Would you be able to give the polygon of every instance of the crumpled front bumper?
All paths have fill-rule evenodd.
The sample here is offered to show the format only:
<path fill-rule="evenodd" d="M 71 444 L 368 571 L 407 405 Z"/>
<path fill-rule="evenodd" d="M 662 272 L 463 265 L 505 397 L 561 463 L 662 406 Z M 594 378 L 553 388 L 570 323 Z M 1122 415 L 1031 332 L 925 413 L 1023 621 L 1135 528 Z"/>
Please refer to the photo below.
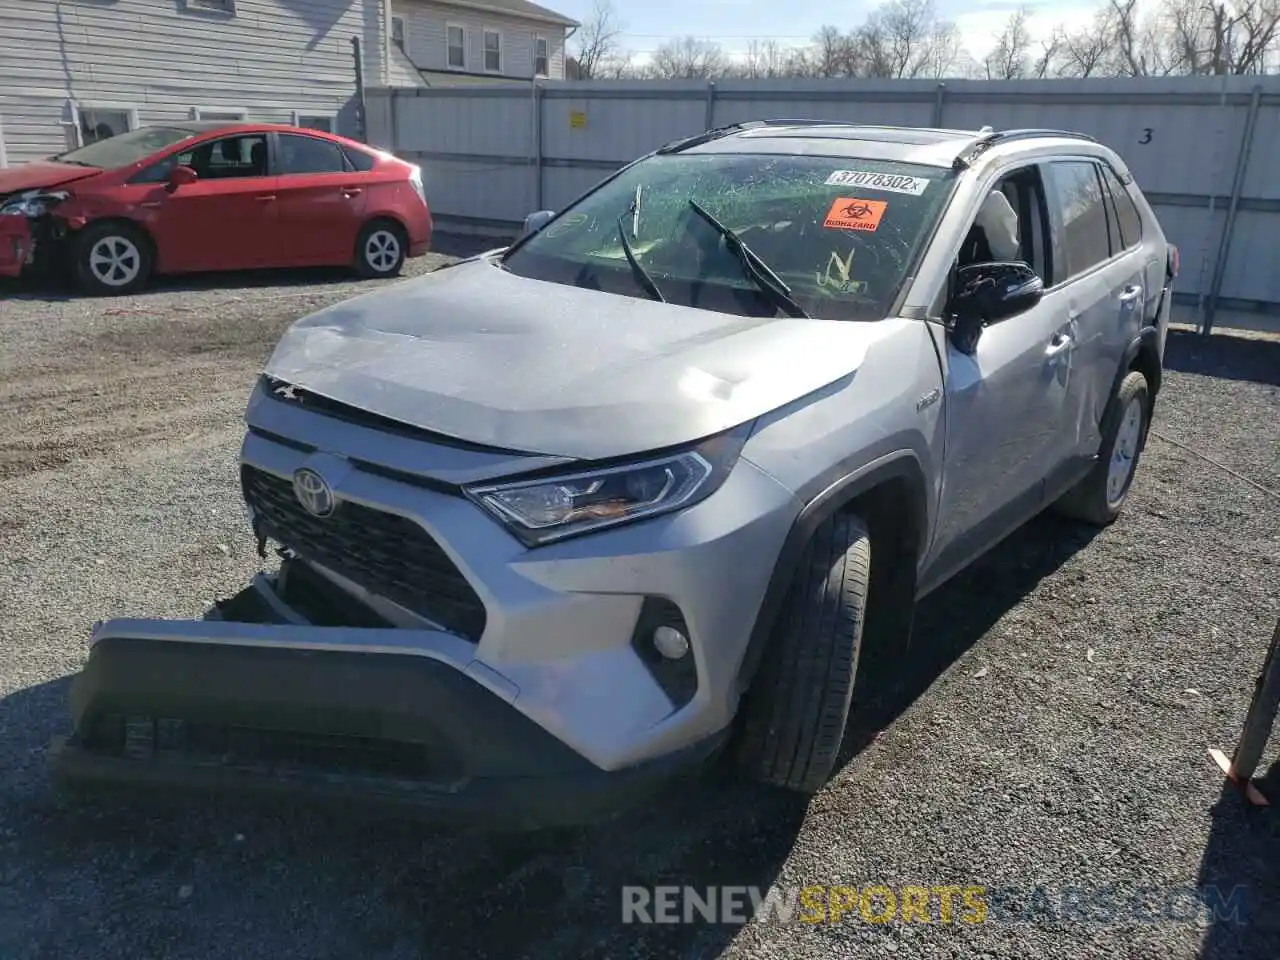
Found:
<path fill-rule="evenodd" d="M 520 830 L 591 822 L 633 806 L 677 778 L 696 775 L 722 744 L 717 736 L 657 759 L 614 771 L 602 771 L 458 667 L 421 653 L 403 629 L 302 624 L 273 591 L 270 578 L 261 577 L 227 608 L 239 620 L 114 620 L 97 625 L 87 663 L 72 684 L 73 735 L 54 744 L 52 762 L 55 780 L 63 784 L 106 783 L 276 793 L 407 808 L 449 824 Z"/>
<path fill-rule="evenodd" d="M 18 216 L 0 216 L 0 277 L 16 277 L 20 275 L 29 261 L 34 244 L 34 240 L 27 218 Z"/>

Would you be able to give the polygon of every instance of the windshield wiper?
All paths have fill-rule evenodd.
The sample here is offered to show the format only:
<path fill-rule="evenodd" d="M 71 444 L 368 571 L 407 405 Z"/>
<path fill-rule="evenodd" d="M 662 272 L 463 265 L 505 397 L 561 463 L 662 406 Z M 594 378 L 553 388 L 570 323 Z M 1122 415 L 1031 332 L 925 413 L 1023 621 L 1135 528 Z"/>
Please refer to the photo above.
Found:
<path fill-rule="evenodd" d="M 790 295 L 790 287 L 747 246 L 735 232 L 722 223 L 696 201 L 691 199 L 687 202 L 698 215 L 721 234 L 727 247 L 741 263 L 747 275 L 778 309 L 790 317 L 807 318 L 808 314 Z"/>
<path fill-rule="evenodd" d="M 622 247 L 627 260 L 637 281 L 652 299 L 666 303 L 665 299 L 651 276 L 639 262 L 626 235 L 626 230 L 623 213 L 618 219 L 619 235 Z"/>

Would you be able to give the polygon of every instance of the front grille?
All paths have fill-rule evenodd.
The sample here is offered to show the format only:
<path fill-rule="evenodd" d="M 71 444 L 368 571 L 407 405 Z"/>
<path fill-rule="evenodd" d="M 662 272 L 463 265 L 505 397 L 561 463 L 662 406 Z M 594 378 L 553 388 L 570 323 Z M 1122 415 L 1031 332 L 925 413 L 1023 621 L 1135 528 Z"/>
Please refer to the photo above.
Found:
<path fill-rule="evenodd" d="M 329 569 L 368 590 L 421 615 L 474 642 L 483 634 L 486 616 L 482 601 L 451 559 L 423 528 L 405 517 L 343 501 L 329 517 L 318 518 L 305 511 L 295 498 L 291 482 L 245 464 L 240 473 L 245 499 L 260 521 L 264 533 L 305 558 Z"/>

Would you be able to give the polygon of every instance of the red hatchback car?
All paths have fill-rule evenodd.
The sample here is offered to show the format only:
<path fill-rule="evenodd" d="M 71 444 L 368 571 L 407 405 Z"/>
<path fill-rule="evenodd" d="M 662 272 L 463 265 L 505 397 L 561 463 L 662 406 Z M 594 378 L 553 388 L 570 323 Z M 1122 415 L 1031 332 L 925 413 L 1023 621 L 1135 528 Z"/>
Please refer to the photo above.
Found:
<path fill-rule="evenodd" d="M 79 286 L 90 293 L 123 293 L 139 288 L 151 274 L 293 266 L 352 265 L 364 277 L 386 277 L 398 274 L 405 258 L 425 254 L 430 244 L 432 222 L 418 167 L 350 139 L 285 125 L 192 122 L 146 127 L 105 139 L 47 160 L 0 171 L 0 275 L 15 275 L 34 262 L 66 262 Z"/>

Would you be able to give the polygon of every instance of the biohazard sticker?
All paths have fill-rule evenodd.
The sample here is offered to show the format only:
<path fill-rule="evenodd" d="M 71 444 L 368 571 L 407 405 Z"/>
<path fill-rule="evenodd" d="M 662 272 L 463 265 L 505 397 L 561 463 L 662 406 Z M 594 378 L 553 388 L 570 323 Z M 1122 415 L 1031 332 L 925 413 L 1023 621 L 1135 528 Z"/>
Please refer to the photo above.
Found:
<path fill-rule="evenodd" d="M 824 221 L 824 228 L 873 232 L 877 230 L 888 204 L 884 201 L 870 200 L 854 198 L 839 198 L 832 205 Z"/>
<path fill-rule="evenodd" d="M 862 171 L 839 170 L 830 174 L 824 184 L 831 186 L 843 186 L 872 189 L 916 196 L 922 195 L 930 184 L 927 178 Z"/>

